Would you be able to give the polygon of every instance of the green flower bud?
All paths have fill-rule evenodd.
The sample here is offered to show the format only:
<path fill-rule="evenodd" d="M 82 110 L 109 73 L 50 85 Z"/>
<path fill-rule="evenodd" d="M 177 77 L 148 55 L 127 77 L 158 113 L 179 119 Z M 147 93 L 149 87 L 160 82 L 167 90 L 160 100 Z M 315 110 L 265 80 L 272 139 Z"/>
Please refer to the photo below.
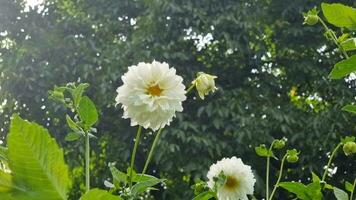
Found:
<path fill-rule="evenodd" d="M 273 145 L 273 148 L 276 149 L 281 149 L 285 147 L 285 142 L 282 138 L 281 140 L 276 140 Z"/>
<path fill-rule="evenodd" d="M 299 159 L 298 155 L 288 155 L 287 157 L 287 161 L 290 163 L 296 163 Z"/>
<path fill-rule="evenodd" d="M 319 22 L 318 11 L 317 12 L 316 8 L 311 9 L 313 10 L 308 11 L 308 12 L 303 14 L 304 20 L 304 24 L 313 25 L 314 25 Z"/>
<path fill-rule="evenodd" d="M 204 99 L 204 96 L 208 94 L 209 92 L 213 92 L 218 88 L 216 88 L 214 79 L 218 78 L 217 77 L 217 76 L 210 75 L 203 72 L 199 72 L 197 75 L 197 77 L 192 83 L 196 88 L 201 99 Z"/>
<path fill-rule="evenodd" d="M 349 141 L 350 142 L 346 142 L 343 147 L 343 150 L 346 156 L 353 155 L 351 154 L 356 154 L 356 144 L 355 142 Z"/>

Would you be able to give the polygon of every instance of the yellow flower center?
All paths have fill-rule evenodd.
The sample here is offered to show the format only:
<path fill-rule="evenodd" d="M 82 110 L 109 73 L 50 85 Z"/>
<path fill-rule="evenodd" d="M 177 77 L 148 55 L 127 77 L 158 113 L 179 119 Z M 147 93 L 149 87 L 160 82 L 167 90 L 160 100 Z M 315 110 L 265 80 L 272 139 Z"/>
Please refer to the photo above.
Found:
<path fill-rule="evenodd" d="M 147 89 L 147 93 L 153 96 L 160 96 L 163 90 L 158 86 L 158 84 L 151 86 L 148 88 Z"/>
<path fill-rule="evenodd" d="M 234 190 L 237 186 L 238 188 L 239 183 L 237 179 L 235 177 L 229 176 L 228 176 L 226 180 L 226 182 L 224 186 L 226 188 L 230 190 Z"/>

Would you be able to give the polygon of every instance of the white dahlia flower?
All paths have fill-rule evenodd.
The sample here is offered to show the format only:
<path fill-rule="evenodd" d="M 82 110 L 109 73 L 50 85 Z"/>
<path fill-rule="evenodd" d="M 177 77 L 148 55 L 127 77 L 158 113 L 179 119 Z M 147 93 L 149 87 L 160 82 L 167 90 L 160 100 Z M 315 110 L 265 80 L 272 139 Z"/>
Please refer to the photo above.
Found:
<path fill-rule="evenodd" d="M 180 112 L 183 110 L 182 103 L 186 98 L 185 93 L 185 87 L 182 82 L 183 81 L 182 77 L 176 75 L 176 70 L 173 68 L 169 68 L 168 64 L 155 61 L 151 63 L 145 63 L 141 62 L 136 65 L 130 66 L 127 71 L 122 77 L 123 85 L 118 88 L 116 100 L 117 104 L 121 104 L 124 111 L 123 118 L 131 118 L 131 126 L 139 125 L 145 128 L 150 128 L 155 131 L 156 130 L 170 124 L 176 112 Z"/>
<path fill-rule="evenodd" d="M 224 185 L 217 189 L 218 200 L 248 200 L 247 194 L 253 194 L 254 190 L 254 185 L 256 181 L 253 174 L 250 166 L 244 164 L 240 158 L 233 157 L 231 158 L 224 158 L 211 166 L 207 175 L 208 179 L 208 184 L 209 188 L 213 189 L 215 184 L 214 177 L 218 177 L 221 172 L 226 176 L 226 181 Z"/>

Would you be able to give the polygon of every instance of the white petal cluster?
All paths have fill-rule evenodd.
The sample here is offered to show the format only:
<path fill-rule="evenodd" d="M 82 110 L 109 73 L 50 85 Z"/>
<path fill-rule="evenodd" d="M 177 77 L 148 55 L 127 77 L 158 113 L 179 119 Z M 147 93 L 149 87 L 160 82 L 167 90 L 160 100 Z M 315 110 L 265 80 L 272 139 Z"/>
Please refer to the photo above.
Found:
<path fill-rule="evenodd" d="M 116 100 L 117 104 L 121 104 L 124 111 L 123 118 L 131 118 L 131 126 L 139 125 L 145 128 L 150 128 L 155 131 L 156 130 L 170 124 L 176 112 L 180 112 L 183 110 L 182 103 L 186 98 L 185 93 L 185 87 L 182 82 L 183 81 L 182 77 L 176 75 L 176 71 L 174 68 L 170 68 L 168 64 L 155 61 L 151 63 L 145 63 L 141 62 L 136 65 L 129 67 L 127 72 L 122 76 L 123 85 L 118 88 Z"/>
<path fill-rule="evenodd" d="M 226 181 L 224 185 L 218 189 L 217 194 L 219 200 L 248 200 L 247 194 L 253 194 L 254 190 L 254 185 L 256 181 L 253 174 L 250 166 L 244 164 L 240 158 L 233 157 L 231 158 L 224 158 L 211 166 L 209 171 L 207 175 L 208 179 L 208 185 L 212 190 L 215 184 L 214 177 L 218 177 L 222 171 L 226 177 Z"/>

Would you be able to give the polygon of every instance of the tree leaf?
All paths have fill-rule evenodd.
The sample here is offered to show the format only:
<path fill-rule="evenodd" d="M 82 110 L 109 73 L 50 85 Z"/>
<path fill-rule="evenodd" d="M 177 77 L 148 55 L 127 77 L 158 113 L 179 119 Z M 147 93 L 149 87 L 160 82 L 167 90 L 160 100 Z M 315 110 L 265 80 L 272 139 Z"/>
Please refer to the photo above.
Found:
<path fill-rule="evenodd" d="M 193 200 L 208 200 L 214 197 L 215 196 L 213 192 L 211 191 L 208 191 L 201 193 L 197 196 L 192 199 Z"/>
<path fill-rule="evenodd" d="M 90 99 L 89 97 L 85 96 L 81 98 L 81 101 L 80 101 L 78 110 L 81 120 L 89 127 L 93 125 L 97 122 L 98 118 L 98 115 L 97 110 L 94 104 Z"/>
<path fill-rule="evenodd" d="M 339 3 L 327 4 L 329 3 L 322 3 L 321 5 L 323 13 L 328 22 L 338 27 L 344 27 L 352 29 L 356 29 L 356 9 L 353 8 Z"/>
<path fill-rule="evenodd" d="M 80 200 L 122 200 L 122 198 L 118 196 L 115 196 L 111 194 L 104 190 L 97 189 L 93 189 L 80 198 Z"/>
<path fill-rule="evenodd" d="M 351 73 L 356 71 L 356 55 L 354 55 L 345 60 L 343 60 L 337 63 L 332 70 L 329 76 L 333 79 L 339 79 L 350 74 Z"/>
<path fill-rule="evenodd" d="M 337 200 L 349 200 L 349 198 L 348 194 L 344 191 L 336 187 L 334 187 L 334 194 Z"/>
<path fill-rule="evenodd" d="M 53 138 L 51 138 L 47 130 L 35 123 L 31 123 L 20 118 L 19 116 L 15 115 L 11 121 L 11 125 L 7 143 L 8 145 L 8 150 L 9 166 L 13 174 L 13 182 L 26 186 L 27 190 L 25 195 L 28 196 L 27 199 L 50 199 L 52 200 L 67 199 L 67 195 L 70 184 L 70 180 L 68 174 L 68 168 L 64 161 L 63 152 Z"/>
<path fill-rule="evenodd" d="M 355 114 L 356 114 L 356 105 L 347 105 L 343 107 L 342 110 L 345 111 Z"/>

